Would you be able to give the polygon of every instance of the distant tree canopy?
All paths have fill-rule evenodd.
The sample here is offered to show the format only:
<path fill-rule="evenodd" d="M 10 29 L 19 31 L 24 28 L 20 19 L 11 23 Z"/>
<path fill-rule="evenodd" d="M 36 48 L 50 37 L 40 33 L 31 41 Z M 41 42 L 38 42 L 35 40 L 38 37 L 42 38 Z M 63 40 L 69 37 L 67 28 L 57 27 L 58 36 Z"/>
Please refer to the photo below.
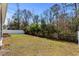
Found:
<path fill-rule="evenodd" d="M 62 4 L 58 3 L 60 4 L 53 4 L 50 8 L 46 10 L 40 15 L 36 15 L 31 12 L 31 11 L 24 9 L 25 10 L 20 10 L 20 11 L 18 14 L 16 11 L 12 17 L 13 21 L 9 23 L 9 29 L 18 29 L 18 24 L 20 28 L 21 29 L 25 31 L 25 33 L 33 35 L 41 36 L 46 37 L 50 37 L 48 38 L 54 37 L 54 34 L 57 38 L 61 39 L 59 38 L 61 34 L 62 36 L 63 34 L 63 37 L 71 35 L 77 35 L 75 34 L 78 28 L 79 24 L 79 4 L 75 3 L 69 3 L 71 4 L 67 3 L 60 3 Z M 19 17 L 18 19 L 18 15 L 19 13 Z M 68 37 L 67 39 L 69 40 Z M 19 24 L 18 22 L 19 20 Z"/>

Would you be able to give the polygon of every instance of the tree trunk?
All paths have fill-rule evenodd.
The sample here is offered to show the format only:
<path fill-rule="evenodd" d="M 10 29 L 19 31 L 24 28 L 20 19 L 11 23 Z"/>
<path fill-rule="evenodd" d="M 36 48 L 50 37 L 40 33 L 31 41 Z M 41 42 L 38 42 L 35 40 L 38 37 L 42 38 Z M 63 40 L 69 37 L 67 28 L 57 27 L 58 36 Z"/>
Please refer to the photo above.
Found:
<path fill-rule="evenodd" d="M 74 3 L 75 11 L 75 17 L 76 19 L 78 15 L 77 14 L 77 3 Z"/>

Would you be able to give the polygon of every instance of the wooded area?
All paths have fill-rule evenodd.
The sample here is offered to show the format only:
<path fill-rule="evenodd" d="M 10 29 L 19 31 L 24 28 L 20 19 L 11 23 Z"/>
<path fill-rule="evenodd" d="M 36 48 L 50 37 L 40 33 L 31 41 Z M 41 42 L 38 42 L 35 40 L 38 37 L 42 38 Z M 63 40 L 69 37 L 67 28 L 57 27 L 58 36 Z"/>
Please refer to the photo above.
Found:
<path fill-rule="evenodd" d="M 77 42 L 77 34 L 79 23 L 79 4 L 75 3 L 69 3 L 71 4 L 65 3 L 59 3 L 57 4 L 53 4 L 49 9 L 45 10 L 42 14 L 38 15 L 37 15 L 30 11 L 25 9 L 23 10 L 18 9 L 11 18 L 8 19 L 8 29 L 12 29 L 16 30 L 17 29 L 21 29 L 25 31 L 25 34 L 27 34 L 43 37 L 49 38 L 53 39 L 51 38 L 56 38 L 58 40 L 64 40 L 68 41 Z M 12 20 L 10 22 L 10 19 L 14 19 Z"/>

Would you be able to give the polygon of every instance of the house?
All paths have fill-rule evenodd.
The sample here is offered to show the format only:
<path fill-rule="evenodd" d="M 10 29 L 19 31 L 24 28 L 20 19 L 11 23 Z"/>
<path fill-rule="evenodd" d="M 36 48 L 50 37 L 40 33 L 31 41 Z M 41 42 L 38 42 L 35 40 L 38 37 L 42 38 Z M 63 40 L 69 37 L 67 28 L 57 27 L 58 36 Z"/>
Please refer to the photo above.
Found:
<path fill-rule="evenodd" d="M 7 4 L 5 3 L 0 3 L 0 46 L 2 46 L 2 33 L 3 27 L 2 27 L 5 20 L 6 13 L 7 9 Z"/>

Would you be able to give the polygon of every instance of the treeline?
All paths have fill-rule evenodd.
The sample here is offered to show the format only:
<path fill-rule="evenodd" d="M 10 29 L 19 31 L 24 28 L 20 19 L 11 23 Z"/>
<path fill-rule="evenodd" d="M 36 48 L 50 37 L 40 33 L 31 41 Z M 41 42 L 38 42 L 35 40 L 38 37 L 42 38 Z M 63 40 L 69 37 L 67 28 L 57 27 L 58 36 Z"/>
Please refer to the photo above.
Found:
<path fill-rule="evenodd" d="M 16 30 L 17 29 L 21 29 L 25 31 L 25 34 L 29 34 L 37 36 L 49 38 L 53 39 L 54 38 L 58 40 L 63 40 L 77 42 L 77 36 L 76 38 L 79 24 L 79 4 L 73 3 L 68 4 L 66 3 L 63 4 L 63 3 L 59 4 L 53 4 L 49 9 L 45 10 L 42 14 L 38 15 L 36 15 L 30 11 L 25 9 L 23 10 L 17 10 L 14 14 L 11 19 L 14 19 L 10 21 L 8 21 L 8 29 L 12 29 Z"/>

